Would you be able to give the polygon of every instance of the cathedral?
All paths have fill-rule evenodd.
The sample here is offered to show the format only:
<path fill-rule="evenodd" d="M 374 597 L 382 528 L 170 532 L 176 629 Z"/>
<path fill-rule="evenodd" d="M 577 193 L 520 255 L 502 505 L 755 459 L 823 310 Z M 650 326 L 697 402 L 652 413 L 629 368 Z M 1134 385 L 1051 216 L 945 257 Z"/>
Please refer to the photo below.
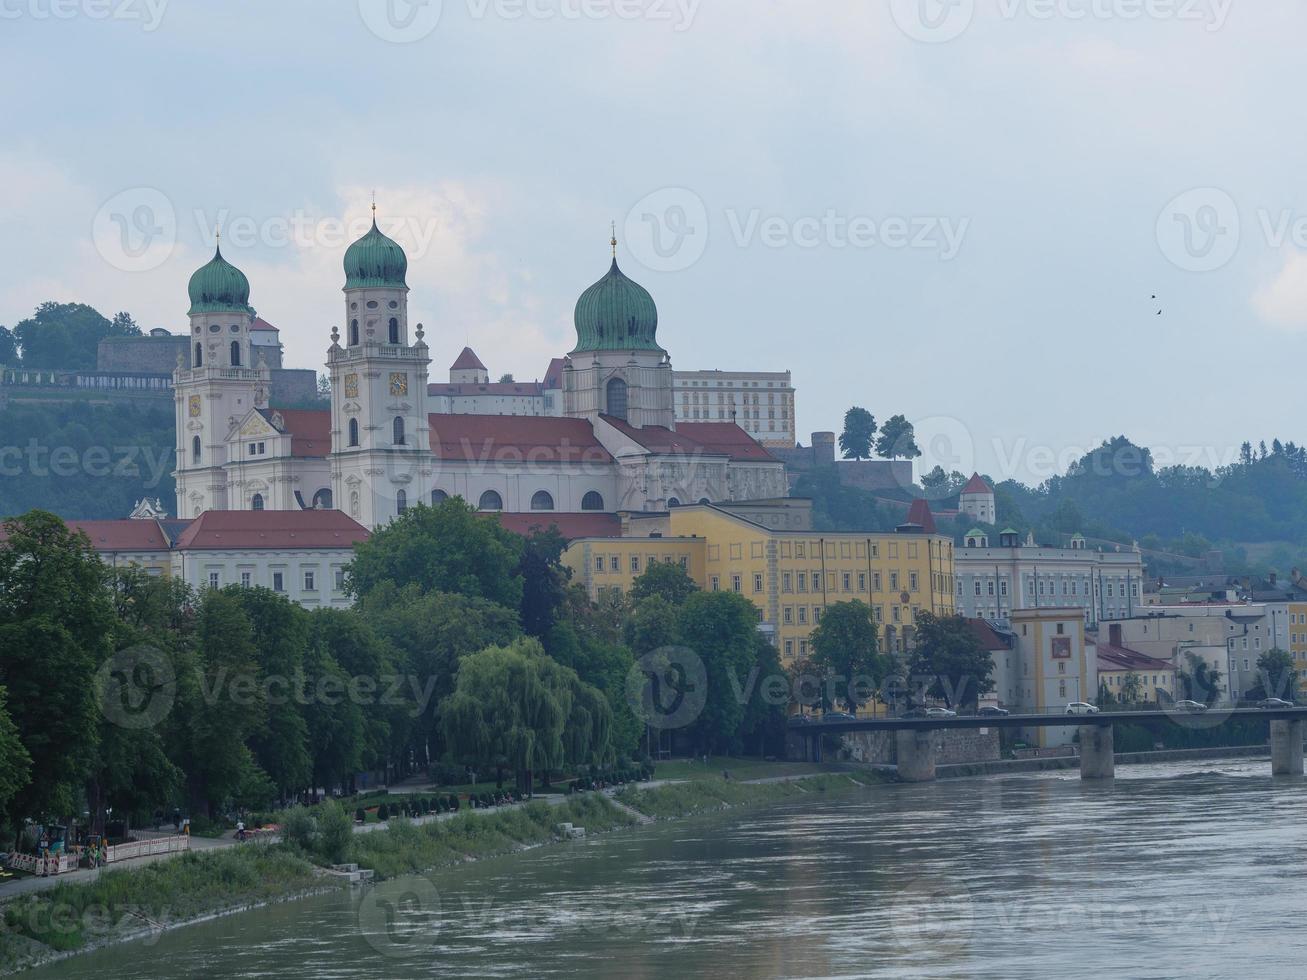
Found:
<path fill-rule="evenodd" d="M 459 496 L 483 511 L 558 517 L 623 511 L 662 512 L 682 504 L 775 498 L 787 494 L 783 464 L 733 421 L 676 422 L 671 357 L 657 342 L 658 310 L 649 292 L 622 273 L 614 256 L 607 274 L 581 294 L 575 308 L 576 346 L 562 361 L 562 416 L 447 415 L 431 411 L 428 371 L 430 360 L 423 325 L 408 322 L 407 258 L 399 245 L 380 231 L 374 218 L 372 228 L 344 253 L 344 334 L 332 328 L 326 362 L 331 388 L 329 411 L 271 405 L 271 369 L 251 336 L 255 320 L 247 277 L 217 251 L 189 280 L 191 365 L 180 363 L 174 373 L 177 443 L 177 517 L 190 518 L 211 510 L 341 510 L 369 529 L 384 525 L 410 506 Z"/>

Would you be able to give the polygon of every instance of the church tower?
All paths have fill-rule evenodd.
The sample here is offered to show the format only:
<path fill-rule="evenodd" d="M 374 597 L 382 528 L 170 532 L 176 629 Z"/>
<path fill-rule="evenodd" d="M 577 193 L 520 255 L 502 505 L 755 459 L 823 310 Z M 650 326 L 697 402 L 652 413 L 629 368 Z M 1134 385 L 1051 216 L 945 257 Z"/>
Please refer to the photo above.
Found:
<path fill-rule="evenodd" d="M 334 328 L 327 362 L 331 383 L 332 441 L 331 468 L 332 490 L 337 507 L 370 529 L 386 524 L 409 506 L 428 501 L 433 478 L 427 402 L 429 352 L 419 323 L 410 342 L 407 305 L 407 260 L 402 248 L 378 229 L 374 215 L 371 230 L 348 248 L 344 258 L 346 322 L 344 338 Z"/>
<path fill-rule="evenodd" d="M 675 427 L 672 370 L 669 354 L 656 343 L 657 308 L 649 292 L 622 273 L 616 259 L 617 242 L 614 231 L 612 264 L 607 274 L 582 294 L 573 313 L 578 343 L 564 364 L 564 415 L 594 420 L 600 415 L 612 416 L 636 427 L 655 425 L 671 429 Z"/>
<path fill-rule="evenodd" d="M 250 330 L 256 316 L 248 301 L 250 288 L 246 275 L 224 259 L 218 246 L 212 259 L 192 275 L 189 284 L 190 349 L 189 368 L 179 356 L 174 378 L 177 444 L 175 473 L 178 517 L 192 518 L 207 510 L 229 509 L 230 504 L 227 483 L 227 438 L 233 425 L 253 408 L 266 407 L 272 372 L 263 361 L 253 365 Z"/>

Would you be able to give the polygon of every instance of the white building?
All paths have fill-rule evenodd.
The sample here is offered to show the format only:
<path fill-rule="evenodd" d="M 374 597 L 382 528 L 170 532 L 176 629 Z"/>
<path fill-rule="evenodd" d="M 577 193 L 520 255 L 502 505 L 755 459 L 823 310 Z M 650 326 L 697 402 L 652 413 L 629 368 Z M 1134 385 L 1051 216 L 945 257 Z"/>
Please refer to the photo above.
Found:
<path fill-rule="evenodd" d="M 1070 548 L 1042 547 L 1029 538 L 1023 545 L 1016 530 L 1001 531 L 997 548 L 990 545 L 988 533 L 978 528 L 964 536 L 965 547 L 955 550 L 956 605 L 963 615 L 993 620 L 1009 619 L 1015 610 L 1073 606 L 1081 609 L 1086 627 L 1093 628 L 1100 620 L 1129 617 L 1142 607 L 1140 597 L 1144 579 L 1142 556 L 1137 549 L 1107 552 L 1087 549 L 1083 536 L 1073 536 Z"/>
<path fill-rule="evenodd" d="M 470 347 L 465 347 L 449 370 L 449 383 L 433 383 L 428 386 L 429 411 L 438 414 L 512 415 L 557 417 L 563 415 L 563 400 L 561 395 L 563 358 L 556 358 L 551 361 L 544 380 L 526 382 L 511 380 L 490 382 L 488 370 Z"/>
<path fill-rule="evenodd" d="M 735 422 L 766 447 L 789 449 L 796 446 L 795 393 L 790 372 L 743 372 L 708 370 L 674 372 L 676 420 L 688 422 L 703 420 Z"/>
<path fill-rule="evenodd" d="M 293 411 L 269 405 L 270 369 L 250 338 L 254 320 L 247 277 L 218 254 L 192 276 L 189 286 L 193 366 L 174 371 L 178 436 L 177 515 L 195 518 L 209 510 L 278 510 L 337 507 L 367 528 L 379 527 L 417 502 L 435 502 L 456 494 L 486 511 L 567 513 L 664 510 L 679 503 L 779 497 L 786 492 L 784 468 L 744 427 L 732 421 L 676 422 L 671 357 L 656 342 L 657 308 L 649 293 L 622 273 L 614 259 L 608 273 L 581 295 L 574 312 L 578 343 L 556 371 L 561 411 L 556 415 L 485 413 L 496 393 L 468 393 L 478 414 L 444 414 L 431 404 L 455 395 L 432 394 L 428 380 L 429 352 L 422 325 L 407 322 L 406 255 L 374 224 L 344 255 L 345 336 L 333 327 L 326 361 L 332 386 L 330 411 Z M 450 385 L 477 387 L 489 379 L 485 368 L 474 355 L 456 362 Z"/>
<path fill-rule="evenodd" d="M 1011 650 L 1002 650 L 994 643 L 987 643 L 995 666 L 993 677 L 998 702 L 1014 714 L 1062 713 L 1068 704 L 1079 701 L 1094 702 L 1097 691 L 1097 668 L 1091 646 L 1086 643 L 1082 612 L 1079 605 L 1017 610 L 1011 614 L 1009 639 Z M 1033 744 L 1046 747 L 1070 744 L 1076 732 L 1075 727 L 1021 729 L 1025 738 Z"/>
<path fill-rule="evenodd" d="M 997 522 L 996 501 L 994 492 L 987 482 L 976 472 L 959 493 L 959 511 L 966 514 L 972 519 L 986 525 L 994 526 Z"/>

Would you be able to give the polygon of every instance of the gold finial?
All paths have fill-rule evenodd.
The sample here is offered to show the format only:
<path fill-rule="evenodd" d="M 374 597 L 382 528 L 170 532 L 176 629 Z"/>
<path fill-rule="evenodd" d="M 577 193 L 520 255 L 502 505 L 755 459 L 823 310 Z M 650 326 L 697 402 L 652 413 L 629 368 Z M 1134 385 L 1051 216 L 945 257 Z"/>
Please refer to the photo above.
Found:
<path fill-rule="evenodd" d="M 611 243 L 613 257 L 615 260 L 617 251 L 616 225 L 614 220 L 611 224 L 612 235 L 610 245 Z"/>
<path fill-rule="evenodd" d="M 377 210 L 376 204 L 376 200 L 375 189 L 373 189 L 372 194 L 372 199 L 371 208 L 374 220 L 375 221 L 376 210 Z"/>

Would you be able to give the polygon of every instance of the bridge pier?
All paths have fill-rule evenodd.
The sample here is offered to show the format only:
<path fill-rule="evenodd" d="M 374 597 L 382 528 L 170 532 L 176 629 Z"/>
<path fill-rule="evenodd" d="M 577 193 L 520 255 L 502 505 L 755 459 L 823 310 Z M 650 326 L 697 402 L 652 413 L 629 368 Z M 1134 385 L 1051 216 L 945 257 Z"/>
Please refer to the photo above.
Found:
<path fill-rule="evenodd" d="M 1079 728 L 1080 762 L 1080 771 L 1082 780 L 1114 779 L 1114 730 L 1111 724 L 1105 725 L 1084 725 Z"/>
<path fill-rule="evenodd" d="M 933 731 L 926 729 L 898 729 L 896 733 L 896 755 L 898 775 L 901 781 L 912 783 L 934 781 L 936 777 L 936 765 L 934 749 Z"/>
<path fill-rule="evenodd" d="M 1300 720 L 1272 720 L 1270 724 L 1270 736 L 1272 771 L 1273 775 L 1302 775 L 1304 771 L 1304 722 Z"/>

